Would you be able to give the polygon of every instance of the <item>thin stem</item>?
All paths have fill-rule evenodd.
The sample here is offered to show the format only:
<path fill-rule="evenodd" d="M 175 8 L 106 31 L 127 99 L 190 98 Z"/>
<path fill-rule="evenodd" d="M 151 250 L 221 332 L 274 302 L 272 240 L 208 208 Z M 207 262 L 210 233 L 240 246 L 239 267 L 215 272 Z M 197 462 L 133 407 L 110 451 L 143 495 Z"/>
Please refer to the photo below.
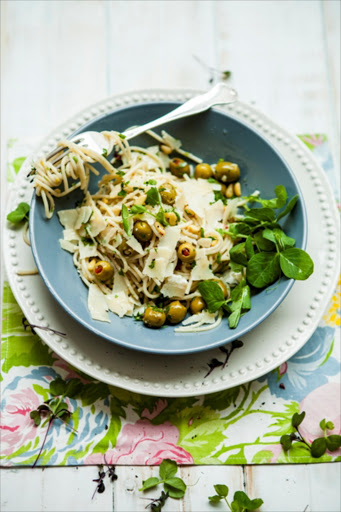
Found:
<path fill-rule="evenodd" d="M 229 502 L 228 502 L 226 497 L 224 497 L 224 500 L 228 506 L 230 510 L 232 510 L 230 505 Z"/>
<path fill-rule="evenodd" d="M 46 441 L 48 433 L 54 419 L 54 416 L 52 416 L 49 421 L 48 425 L 43 442 L 37 457 L 32 467 L 35 467 L 39 459 Z"/>
<path fill-rule="evenodd" d="M 310 450 L 311 448 L 311 444 L 303 437 L 299 431 L 298 427 L 295 427 L 296 430 L 300 438 L 305 445 L 306 443 L 306 445 Z"/>

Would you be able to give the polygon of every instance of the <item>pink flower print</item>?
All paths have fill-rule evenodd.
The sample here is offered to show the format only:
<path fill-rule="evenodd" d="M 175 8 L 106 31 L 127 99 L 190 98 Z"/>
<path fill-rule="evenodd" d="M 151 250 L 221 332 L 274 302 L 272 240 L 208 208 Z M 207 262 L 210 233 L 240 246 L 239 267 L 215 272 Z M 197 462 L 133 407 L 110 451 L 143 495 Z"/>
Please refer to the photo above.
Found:
<path fill-rule="evenodd" d="M 168 421 L 161 425 L 153 425 L 147 420 L 139 420 L 134 424 L 126 424 L 118 437 L 116 447 L 112 450 L 108 450 L 105 455 L 108 464 L 137 465 L 159 465 L 163 459 L 168 458 L 174 460 L 179 464 L 192 464 L 193 460 L 192 455 L 177 445 L 179 433 L 177 428 Z M 93 454 L 85 459 L 85 464 L 103 464 L 103 454 Z"/>
<path fill-rule="evenodd" d="M 39 406 L 39 399 L 32 389 L 27 388 L 15 393 L 9 394 L 4 409 L 0 414 L 0 425 L 1 451 L 2 455 L 8 455 L 14 452 L 30 440 L 35 438 L 37 430 L 33 421 L 30 416 L 30 412 Z"/>
<path fill-rule="evenodd" d="M 285 374 L 287 372 L 288 366 L 287 362 L 281 364 L 278 371 L 279 371 L 279 375 L 281 376 Z"/>
<path fill-rule="evenodd" d="M 300 432 L 305 439 L 311 443 L 314 439 L 323 435 L 323 433 L 319 425 L 320 421 L 324 418 L 328 421 L 332 421 L 335 427 L 333 431 L 328 431 L 328 435 L 335 434 L 341 435 L 341 416 L 340 412 L 341 406 L 341 395 L 340 384 L 332 382 L 317 388 L 304 398 L 300 405 L 300 410 L 306 412 L 305 418 L 299 428 Z M 341 447 L 338 451 L 333 452 L 333 456 L 341 455 Z"/>
<path fill-rule="evenodd" d="M 142 410 L 141 416 L 150 420 L 154 419 L 159 414 L 166 408 L 168 404 L 167 400 L 158 399 L 151 413 L 146 407 L 143 411 Z"/>
<path fill-rule="evenodd" d="M 322 134 L 313 134 L 311 135 L 307 135 L 301 136 L 301 139 L 307 143 L 315 147 L 319 146 L 323 144 L 325 140 L 325 136 Z"/>

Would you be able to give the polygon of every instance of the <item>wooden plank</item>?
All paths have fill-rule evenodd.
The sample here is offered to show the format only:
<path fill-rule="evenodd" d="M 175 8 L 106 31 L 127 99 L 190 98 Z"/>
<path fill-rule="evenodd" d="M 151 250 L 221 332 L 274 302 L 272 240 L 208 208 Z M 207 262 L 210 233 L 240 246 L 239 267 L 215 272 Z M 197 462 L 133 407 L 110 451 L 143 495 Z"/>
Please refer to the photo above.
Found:
<path fill-rule="evenodd" d="M 19 0 L 14 2 L 6 0 L 2 2 L 2 98 L 2 124 L 5 128 L 7 137 L 24 137 L 34 133 L 44 136 L 54 128 L 80 110 L 106 96 L 105 13 L 103 0 L 82 2 L 81 9 L 78 1 L 51 1 L 47 2 Z"/>
<path fill-rule="evenodd" d="M 330 132 L 329 103 L 322 30 L 320 3 L 315 1 L 287 1 L 283 2 L 253 1 L 240 2 L 216 2 L 216 13 L 218 56 L 218 64 L 221 69 L 231 69 L 233 74 L 231 82 L 237 89 L 242 100 L 255 101 L 262 110 L 293 133 L 318 132 Z"/>
<path fill-rule="evenodd" d="M 107 23 L 113 29 L 109 31 L 107 53 L 112 56 L 111 64 L 108 68 L 110 93 L 129 91 L 136 89 L 184 87 L 205 89 L 208 84 L 206 75 L 192 55 L 197 55 L 205 61 L 210 62 L 214 61 L 214 41 L 216 36 L 214 26 L 212 2 L 181 1 L 171 2 L 156 2 L 148 0 L 143 2 L 132 0 L 128 2 L 111 2 L 107 4 L 108 8 Z"/>
<path fill-rule="evenodd" d="M 341 508 L 341 462 L 331 464 L 293 465 L 263 466 L 246 466 L 245 475 L 246 491 L 251 498 L 263 498 L 262 512 L 333 512 L 339 512 Z"/>
<path fill-rule="evenodd" d="M 108 512 L 112 511 L 112 499 L 111 486 L 109 482 L 106 491 L 102 494 L 96 494 L 93 500 L 91 498 L 96 485 L 92 480 L 97 477 L 98 473 L 97 467 L 83 466 L 84 467 L 39 468 L 1 469 L 0 473 L 1 485 L 1 511 L 6 512 L 31 512 L 35 511 L 48 512 L 70 511 L 75 512 L 91 512 L 95 511 Z"/>
<path fill-rule="evenodd" d="M 336 167 L 340 167 L 340 113 L 341 109 L 340 100 L 341 93 L 340 89 L 341 73 L 340 69 L 341 57 L 340 41 L 341 41 L 340 29 L 341 19 L 341 2 L 332 0 L 327 0 L 322 3 L 322 16 L 325 45 L 325 57 L 326 69 L 329 81 L 329 93 L 332 133 L 330 134 L 334 152 L 334 159 Z"/>

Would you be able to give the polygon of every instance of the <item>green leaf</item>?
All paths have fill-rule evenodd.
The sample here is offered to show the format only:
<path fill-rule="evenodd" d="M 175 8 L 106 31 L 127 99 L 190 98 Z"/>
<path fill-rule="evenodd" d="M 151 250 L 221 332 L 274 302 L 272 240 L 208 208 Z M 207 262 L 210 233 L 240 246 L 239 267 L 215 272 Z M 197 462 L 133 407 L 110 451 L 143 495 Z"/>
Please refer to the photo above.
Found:
<path fill-rule="evenodd" d="M 322 419 L 319 424 L 320 427 L 322 431 L 326 430 L 326 419 Z"/>
<path fill-rule="evenodd" d="M 285 204 L 287 200 L 287 193 L 286 189 L 283 185 L 279 185 L 275 187 L 275 192 L 276 198 L 270 199 L 263 199 L 254 195 L 247 198 L 249 202 L 256 202 L 262 204 L 262 206 L 266 208 L 275 209 L 282 208 Z"/>
<path fill-rule="evenodd" d="M 123 203 L 121 211 L 123 227 L 128 236 L 131 236 L 131 233 L 129 225 L 129 212 L 127 206 L 124 204 Z"/>
<path fill-rule="evenodd" d="M 64 395 L 70 398 L 74 398 L 78 396 L 81 392 L 83 388 L 83 384 L 82 383 L 79 379 L 75 378 L 67 381 L 66 388 Z"/>
<path fill-rule="evenodd" d="M 339 435 L 330 435 L 325 438 L 327 447 L 328 450 L 332 452 L 338 450 L 341 446 L 341 436 Z"/>
<path fill-rule="evenodd" d="M 234 495 L 234 499 L 232 503 L 235 502 L 238 504 L 241 509 L 241 510 L 245 510 L 252 511 L 257 509 L 263 504 L 263 500 L 262 500 L 258 498 L 252 500 L 247 496 L 245 492 L 241 491 L 236 491 Z"/>
<path fill-rule="evenodd" d="M 333 430 L 335 427 L 333 422 L 331 421 L 327 421 L 326 425 L 326 429 L 329 430 Z"/>
<path fill-rule="evenodd" d="M 166 480 L 172 477 L 176 474 L 177 470 L 177 464 L 175 461 L 168 459 L 164 459 L 161 463 L 159 469 L 160 478 L 163 480 Z"/>
<path fill-rule="evenodd" d="M 247 268 L 246 275 L 248 282 L 252 285 L 257 288 L 263 288 L 273 283 L 279 278 L 280 274 L 280 267 L 278 254 L 274 252 L 261 252 L 263 253 L 258 253 L 253 256 L 248 263 Z"/>
<path fill-rule="evenodd" d="M 297 241 L 293 238 L 288 236 L 279 228 L 274 228 L 273 230 L 277 243 L 279 246 L 280 250 L 283 250 L 294 246 L 296 242 Z"/>
<path fill-rule="evenodd" d="M 198 288 L 200 293 L 207 305 L 208 311 L 212 313 L 218 310 L 226 301 L 224 297 L 224 294 L 221 288 L 217 282 L 207 280 L 199 283 Z"/>
<path fill-rule="evenodd" d="M 292 445 L 292 441 L 290 435 L 282 435 L 280 439 L 280 442 L 284 450 L 286 451 L 290 449 Z"/>
<path fill-rule="evenodd" d="M 256 245 L 259 251 L 267 251 L 267 252 L 276 250 L 275 249 L 275 244 L 267 239 L 264 238 L 263 234 L 265 230 L 261 231 L 257 231 L 253 236 Z"/>
<path fill-rule="evenodd" d="M 253 457 L 251 461 L 252 464 L 265 464 L 270 463 L 274 455 L 274 453 L 272 451 L 268 450 L 260 450 L 260 451 L 256 453 Z"/>
<path fill-rule="evenodd" d="M 311 453 L 312 457 L 317 458 L 321 457 L 326 451 L 327 447 L 327 443 L 325 438 L 318 438 L 313 441 L 313 442 L 311 446 Z"/>
<path fill-rule="evenodd" d="M 269 208 L 255 208 L 247 211 L 243 219 L 244 222 L 252 223 L 256 223 L 263 222 L 271 223 L 275 221 L 275 214 L 273 210 Z"/>
<path fill-rule="evenodd" d="M 160 483 L 160 480 L 156 477 L 151 477 L 141 483 L 143 484 L 139 491 L 144 491 L 148 489 L 152 488 L 156 486 Z"/>
<path fill-rule="evenodd" d="M 246 244 L 244 241 L 243 243 L 239 243 L 234 246 L 231 248 L 229 253 L 230 255 L 230 259 L 236 263 L 245 266 L 248 264 L 248 260 L 246 256 L 245 249 L 246 249 L 245 244 Z"/>
<path fill-rule="evenodd" d="M 66 389 L 66 382 L 60 378 L 58 378 L 50 382 L 49 388 L 51 396 L 56 396 L 63 395 Z"/>
<path fill-rule="evenodd" d="M 314 264 L 312 260 L 308 254 L 304 250 L 297 248 L 290 248 L 280 253 L 280 266 L 282 271 L 286 277 L 291 278 L 298 280 L 304 280 L 308 278 L 313 272 L 314 268 Z"/>
<path fill-rule="evenodd" d="M 23 163 L 26 159 L 26 157 L 19 157 L 15 159 L 14 159 L 12 163 L 12 165 L 16 174 L 18 174 L 19 171 Z"/>
<path fill-rule="evenodd" d="M 229 492 L 229 488 L 225 485 L 221 484 L 217 484 L 213 486 L 217 494 L 222 497 L 227 497 L 227 496 Z"/>
<path fill-rule="evenodd" d="M 7 215 L 7 220 L 15 224 L 17 224 L 24 220 L 28 220 L 28 213 L 30 209 L 30 205 L 25 202 L 20 202 L 22 203 L 19 203 L 15 210 L 14 210 Z"/>
<path fill-rule="evenodd" d="M 161 204 L 161 201 L 159 193 L 157 188 L 156 187 L 152 187 L 146 192 L 147 197 L 145 202 L 148 204 L 152 206 L 156 206 L 157 204 Z"/>
<path fill-rule="evenodd" d="M 248 236 L 245 242 L 245 251 L 248 259 L 250 259 L 254 256 L 255 252 L 254 250 L 251 236 Z"/>
<path fill-rule="evenodd" d="M 219 501 L 223 499 L 223 497 L 222 496 L 214 495 L 213 496 L 209 496 L 208 498 L 210 502 L 215 503 L 221 502 Z"/>
<path fill-rule="evenodd" d="M 296 428 L 303 422 L 305 416 L 305 412 L 303 410 L 302 413 L 294 413 L 292 417 L 292 421 L 291 422 L 293 427 Z"/>
<path fill-rule="evenodd" d="M 298 195 L 295 195 L 294 197 L 290 199 L 290 200 L 283 211 L 278 215 L 276 220 L 278 221 L 289 213 L 291 212 L 291 211 L 294 207 L 295 206 L 298 199 Z"/>
<path fill-rule="evenodd" d="M 132 215 L 141 214 L 147 212 L 147 208 L 142 205 L 133 205 L 130 209 L 129 213 Z"/>
<path fill-rule="evenodd" d="M 175 477 L 171 477 L 173 478 L 168 478 L 164 483 L 164 488 L 166 492 L 168 492 L 170 497 L 175 498 L 180 498 L 184 496 L 187 487 L 183 480 L 181 478 Z"/>
<path fill-rule="evenodd" d="M 224 234 L 228 234 L 231 238 L 238 238 L 241 236 L 247 236 L 252 233 L 252 228 L 247 224 L 244 222 L 239 222 L 237 223 L 233 223 L 229 224 L 227 232 L 223 231 Z"/>
<path fill-rule="evenodd" d="M 41 422 L 41 418 L 40 413 L 36 410 L 34 410 L 30 412 L 30 417 L 33 419 L 36 426 L 39 426 Z"/>

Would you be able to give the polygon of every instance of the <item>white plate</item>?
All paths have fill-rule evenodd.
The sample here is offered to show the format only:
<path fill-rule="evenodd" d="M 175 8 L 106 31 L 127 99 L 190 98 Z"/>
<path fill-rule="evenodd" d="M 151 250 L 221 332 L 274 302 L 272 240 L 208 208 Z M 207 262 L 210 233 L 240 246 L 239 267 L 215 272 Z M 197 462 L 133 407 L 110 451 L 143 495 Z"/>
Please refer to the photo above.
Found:
<path fill-rule="evenodd" d="M 208 368 L 207 364 L 213 357 L 223 360 L 223 355 L 219 349 L 189 355 L 173 356 L 152 355 L 122 348 L 94 335 L 66 314 L 49 293 L 40 276 L 17 276 L 17 269 L 33 269 L 34 264 L 30 249 L 23 241 L 21 232 L 7 224 L 4 231 L 4 257 L 9 281 L 14 294 L 26 317 L 30 323 L 49 327 L 68 334 L 65 338 L 49 332 L 38 330 L 40 336 L 54 351 L 71 364 L 94 378 L 131 391 L 151 395 L 173 397 L 200 395 L 223 390 L 255 379 L 267 373 L 288 359 L 299 350 L 314 332 L 333 292 L 338 278 L 339 244 L 339 218 L 332 192 L 324 172 L 315 161 L 310 151 L 295 137 L 286 132 L 263 114 L 251 106 L 239 102 L 222 109 L 235 119 L 241 120 L 270 141 L 278 150 L 294 171 L 304 196 L 307 209 L 309 230 L 307 250 L 315 262 L 315 273 L 305 282 L 296 282 L 288 296 L 272 315 L 258 327 L 242 338 L 244 346 L 233 353 L 225 370 L 217 368 L 205 379 Z M 151 91 L 141 91 L 113 97 L 109 100 L 96 104 L 63 125 L 48 138 L 38 152 L 28 158 L 22 167 L 10 198 L 9 211 L 22 201 L 29 201 L 32 193 L 30 185 L 26 177 L 32 161 L 40 154 L 51 150 L 60 138 L 67 136 L 80 126 L 91 119 L 116 108 L 145 101 L 184 101 L 198 92 L 194 91 L 155 90 Z"/>

